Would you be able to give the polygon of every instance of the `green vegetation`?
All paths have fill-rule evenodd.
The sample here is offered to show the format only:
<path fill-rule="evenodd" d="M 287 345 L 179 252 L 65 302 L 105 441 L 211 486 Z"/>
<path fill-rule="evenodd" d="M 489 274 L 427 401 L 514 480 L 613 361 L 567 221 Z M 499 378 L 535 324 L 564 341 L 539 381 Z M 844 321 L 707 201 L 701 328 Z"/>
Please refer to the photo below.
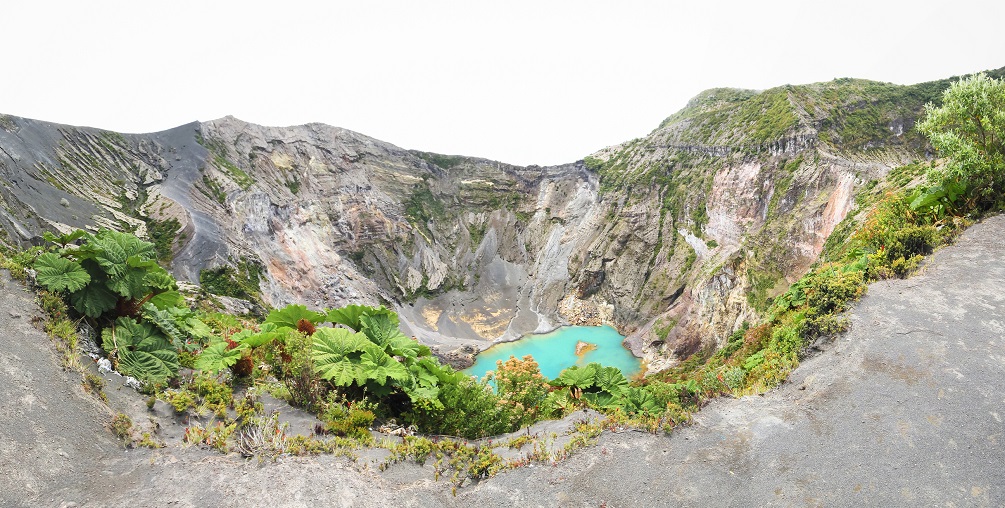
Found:
<path fill-rule="evenodd" d="M 181 229 L 181 223 L 175 218 L 171 218 L 164 220 L 159 220 L 149 217 L 144 219 L 147 226 L 147 233 L 150 239 L 153 243 L 157 258 L 164 264 L 169 266 L 173 258 L 173 248 L 175 240 L 178 238 L 178 233 Z"/>
<path fill-rule="evenodd" d="M 947 162 L 929 172 L 927 183 L 909 190 L 901 187 L 919 174 L 922 166 L 915 164 L 890 172 L 894 190 L 875 195 L 875 182 L 866 186 L 857 203 L 869 211 L 859 224 L 849 216 L 827 241 L 819 263 L 778 298 L 767 300 L 766 318 L 760 325 L 734 333 L 721 350 L 697 352 L 677 367 L 648 378 L 650 383 L 656 380 L 691 383 L 702 398 L 724 393 L 742 394 L 761 392 L 783 381 L 816 340 L 825 339 L 845 330 L 847 323 L 839 314 L 863 294 L 869 281 L 906 276 L 916 269 L 923 257 L 952 239 L 977 216 L 1002 209 L 1005 198 L 1001 136 L 1005 128 L 1005 85 L 994 79 L 980 75 L 954 83 L 943 95 L 943 107 L 928 105 L 918 129 L 931 137 L 932 142 L 947 158 Z M 771 278 L 750 273 L 754 286 L 764 292 Z"/>
<path fill-rule="evenodd" d="M 202 186 L 198 188 L 203 194 L 221 204 L 225 204 L 227 195 L 220 184 L 205 174 L 202 177 Z"/>
<path fill-rule="evenodd" d="M 163 382 L 177 374 L 180 367 L 178 360 L 178 353 L 170 341 L 149 322 L 140 323 L 128 317 L 121 317 L 116 319 L 113 325 L 104 329 L 102 333 L 102 346 L 112 360 L 115 368 L 124 374 L 142 380 L 156 383 Z"/>
<path fill-rule="evenodd" d="M 78 320 L 74 319 L 68 306 L 61 295 L 45 289 L 38 289 L 36 301 L 43 313 L 42 317 L 32 319 L 50 338 L 58 356 L 61 366 L 68 371 L 75 372 L 80 376 L 82 389 L 100 400 L 105 401 L 106 397 L 103 391 L 105 383 L 103 379 L 87 370 L 80 361 L 81 350 L 79 346 L 80 338 L 77 330 Z M 34 260 L 42 250 L 39 246 L 18 252 L 6 248 L 0 243 L 0 268 L 9 270 L 13 277 L 22 281 L 27 280 L 29 270 Z"/>
<path fill-rule="evenodd" d="M 254 184 L 254 179 L 224 156 L 222 155 L 215 155 L 214 159 L 214 163 L 228 174 L 242 190 L 247 190 L 250 186 Z"/>
<path fill-rule="evenodd" d="M 953 78 L 906 86 L 863 80 L 843 78 L 831 82 L 793 87 L 794 96 L 801 102 L 813 121 L 820 125 L 820 140 L 848 150 L 857 150 L 887 146 L 902 145 L 921 150 L 928 141 L 921 130 L 911 129 L 912 125 L 924 112 L 926 104 L 940 104 L 944 92 L 957 78 Z M 993 75 L 1000 75 L 1001 71 L 994 71 Z"/>
<path fill-rule="evenodd" d="M 222 140 L 215 138 L 207 138 L 203 136 L 201 132 L 196 132 L 196 141 L 208 150 L 213 157 L 213 163 L 227 174 L 242 190 L 246 190 L 255 183 L 254 178 L 249 175 L 230 160 L 228 154 L 228 149 L 226 143 Z M 204 175 L 203 181 L 212 196 L 222 203 L 225 201 L 225 194 L 221 200 L 221 196 L 222 192 L 219 185 Z"/>
<path fill-rule="evenodd" d="M 959 82 L 943 96 L 942 107 L 929 106 L 920 127 L 947 158 L 920 187 L 885 192 L 891 185 L 870 181 L 857 199 L 861 212 L 839 225 L 816 266 L 781 294 L 777 286 L 783 272 L 779 266 L 748 267 L 747 276 L 754 289 L 748 301 L 765 315 L 761 323 L 745 324 L 728 338 L 723 348 L 698 350 L 672 369 L 644 379 L 629 380 L 617 369 L 591 364 L 566 369 L 554 380 L 545 379 L 533 357 L 510 358 L 484 379 L 476 380 L 440 363 L 424 345 L 402 333 L 397 315 L 387 308 L 356 305 L 317 311 L 296 304 L 273 310 L 263 320 L 191 309 L 172 278 L 155 260 L 169 249 L 178 224 L 153 222 L 151 243 L 115 231 L 46 236 L 52 246 L 0 256 L 0 264 L 22 278 L 32 266 L 40 286 L 39 303 L 49 318 L 44 327 L 71 367 L 78 355 L 76 324 L 85 320 L 100 332 L 102 347 L 117 369 L 142 381 L 150 396 L 149 408 L 164 400 L 180 415 L 214 415 L 212 423 L 194 423 L 186 430 L 185 442 L 258 457 L 290 453 L 350 453 L 354 447 L 373 444 L 373 427 L 399 430 L 403 441 L 379 444 L 392 451 L 387 463 L 401 460 L 432 461 L 437 475 L 451 475 L 455 486 L 533 461 L 555 461 L 574 448 L 592 443 L 605 426 L 618 425 L 665 432 L 682 423 L 711 396 L 759 393 L 781 382 L 816 345 L 848 327 L 841 313 L 864 292 L 869 281 L 909 275 L 923 259 L 981 214 L 1001 208 L 1004 196 L 1001 140 L 1005 94 L 996 80 L 980 76 Z M 660 193 L 660 228 L 690 221 L 698 231 L 708 219 L 704 198 L 688 191 L 708 188 L 711 179 L 685 155 L 673 155 L 663 166 L 625 173 L 642 144 L 636 140 L 605 161 L 587 158 L 586 165 L 601 174 L 603 186 L 631 191 Z M 701 127 L 720 121 L 733 127 L 720 140 L 770 141 L 796 126 L 792 97 L 845 103 L 855 95 L 830 97 L 827 86 L 807 90 L 786 87 L 765 92 L 721 91 L 695 99 L 707 110 L 681 112 Z M 560 452 L 546 451 L 547 440 L 517 437 L 504 445 L 516 449 L 533 445 L 525 460 L 505 461 L 488 446 L 463 441 L 512 432 L 544 419 L 564 417 L 581 408 L 595 408 L 607 416 L 602 422 L 582 422 Z M 262 268 L 242 258 L 236 265 L 201 272 L 204 291 L 257 300 Z M 265 390 L 316 414 L 321 422 L 314 437 L 288 436 L 276 416 L 264 416 L 255 394 Z M 850 111 L 830 127 L 835 136 L 867 144 L 885 142 L 871 126 L 889 120 L 888 110 L 865 107 Z M 416 186 L 405 205 L 408 218 L 421 227 L 450 213 L 425 182 Z M 804 160 L 778 158 L 776 196 L 781 200 Z M 918 179 L 925 165 L 915 164 L 891 172 L 887 183 L 898 187 Z M 136 442 L 131 420 L 121 414 L 110 425 L 126 443 Z M 501 206 L 513 206 L 512 189 L 490 189 Z M 677 322 L 656 321 L 653 332 L 665 340 Z M 695 251 L 676 252 L 686 273 L 696 259 Z M 100 394 L 102 382 L 84 377 L 83 385 Z M 414 431 L 459 439 L 432 439 L 408 435 Z M 713 115 L 727 106 L 741 106 L 721 119 Z M 486 229 L 471 226 L 471 239 L 482 238 Z M 148 434 L 137 442 L 157 447 Z M 432 158 L 442 167 L 460 163 Z M 773 197 L 768 214 L 779 213 Z"/>
<path fill-rule="evenodd" d="M 465 158 L 460 156 L 452 156 L 428 152 L 415 151 L 411 151 L 411 153 L 422 159 L 443 169 L 451 169 L 459 165 L 464 162 Z"/>
<path fill-rule="evenodd" d="M 123 373 L 151 382 L 162 382 L 175 375 L 179 367 L 176 349 L 181 345 L 171 341 L 182 333 L 173 323 L 150 318 L 169 308 L 178 306 L 181 299 L 174 280 L 155 260 L 154 245 L 129 234 L 106 230 L 91 234 L 79 231 L 58 237 L 47 233 L 46 238 L 55 245 L 49 251 L 39 254 L 33 264 L 37 274 L 37 282 L 51 292 L 64 295 L 76 311 L 100 324 L 109 324 L 102 333 L 102 344 L 113 364 Z M 79 239 L 85 240 L 79 247 L 70 243 Z"/>
<path fill-rule="evenodd" d="M 949 240 L 967 221 L 940 219 L 913 211 L 910 205 L 920 191 L 887 194 L 870 212 L 860 227 L 842 241 L 831 242 L 820 263 L 767 306 L 765 322 L 733 335 L 722 350 L 698 352 L 678 367 L 653 376 L 649 379 L 682 383 L 693 382 L 702 398 L 723 393 L 742 394 L 761 392 L 783 381 L 816 340 L 833 336 L 847 328 L 847 321 L 839 316 L 850 304 L 862 295 L 869 281 L 885 278 L 907 276 L 925 255 Z M 942 220 L 943 228 L 938 230 L 933 224 Z"/>
<path fill-rule="evenodd" d="M 927 197 L 911 206 L 929 205 L 944 198 L 950 202 L 964 198 L 964 206 L 984 210 L 1002 207 L 1005 194 L 1005 87 L 1005 81 L 980 74 L 957 82 L 942 93 L 942 107 L 930 103 L 926 105 L 925 118 L 918 126 L 918 130 L 929 137 L 933 146 L 946 157 L 946 164 L 929 175 L 935 186 Z M 950 204 L 943 200 L 941 204 Z"/>
<path fill-rule="evenodd" d="M 858 229 L 843 241 L 833 241 L 823 259 L 832 261 L 820 264 L 773 301 L 767 310 L 767 318 L 761 325 L 735 333 L 722 350 L 697 352 L 677 367 L 649 377 L 665 381 L 692 382 L 701 398 L 723 393 L 744 394 L 764 391 L 782 381 L 808 352 L 808 346 L 818 339 L 832 336 L 843 331 L 848 323 L 839 315 L 865 291 L 865 285 L 870 281 L 891 277 L 906 277 L 917 267 L 922 257 L 953 236 L 955 226 L 937 230 L 925 216 L 911 212 L 911 194 L 902 192 L 889 195 L 877 205 Z"/>
<path fill-rule="evenodd" d="M 661 318 L 654 323 L 653 329 L 653 333 L 662 341 L 666 340 L 671 330 L 675 327 L 677 323 L 677 319 L 672 319 L 665 323 Z"/>
<path fill-rule="evenodd" d="M 741 125 L 749 125 L 753 127 L 751 135 L 754 141 L 763 142 L 773 141 L 782 137 L 795 127 L 798 120 L 794 113 L 786 91 L 775 89 L 755 96 L 750 100 L 743 103 L 743 107 L 738 111 L 736 121 Z"/>
<path fill-rule="evenodd" d="M 476 250 L 484 238 L 487 231 L 488 224 L 486 223 L 474 224 L 469 224 L 467 227 L 471 241 L 471 248 L 472 252 Z"/>
<path fill-rule="evenodd" d="M 500 362 L 496 373 L 477 381 L 439 362 L 426 347 L 401 333 L 397 315 L 384 307 L 350 306 L 318 312 L 297 304 L 274 310 L 261 322 L 191 310 L 175 289 L 174 281 L 153 260 L 154 246 L 127 234 L 103 231 L 49 237 L 54 245 L 46 252 L 35 252 L 39 284 L 50 289 L 43 303 L 55 317 L 72 312 L 58 295 L 79 303 L 78 312 L 100 330 L 103 348 L 120 372 L 140 379 L 152 395 L 148 407 L 163 399 L 179 414 L 215 414 L 216 424 L 193 423 L 186 431 L 185 443 L 265 455 L 343 450 L 372 443 L 371 428 L 379 422 L 397 421 L 426 433 L 475 438 L 511 432 L 543 419 L 560 417 L 587 405 L 606 411 L 623 423 L 631 421 L 650 429 L 667 428 L 687 418 L 678 394 L 685 390 L 656 384 L 661 391 L 630 385 L 619 371 L 594 364 L 565 372 L 553 382 L 544 378 L 531 357 Z M 317 414 L 321 422 L 319 438 L 288 438 L 279 424 L 263 417 L 253 399 L 234 400 L 237 383 L 263 387 Z M 434 445 L 428 453 L 443 461 L 438 471 L 453 471 L 455 481 L 479 478 L 526 462 L 506 463 L 490 447 L 482 448 L 451 440 Z M 584 425 L 560 454 L 537 452 L 540 460 L 557 460 L 576 447 L 591 443 L 601 427 Z M 74 342 L 75 328 L 59 324 L 53 332 Z M 146 446 L 160 446 L 150 435 L 126 441 Z M 422 456 L 414 447 L 425 441 L 417 441 L 394 452 Z M 78 298 L 80 292 L 99 294 L 94 300 Z M 194 374 L 181 374 L 182 362 L 194 369 Z M 116 427 L 125 433 L 130 429 L 120 420 Z M 111 261 L 124 259 L 122 267 Z"/>
<path fill-rule="evenodd" d="M 427 181 L 422 183 L 415 185 L 412 192 L 404 202 L 405 210 L 405 214 L 413 224 L 425 230 L 428 223 L 432 221 L 441 219 L 446 215 L 446 210 L 442 202 L 435 197 L 430 188 Z"/>
<path fill-rule="evenodd" d="M 93 235 L 78 230 L 74 234 L 57 237 L 47 233 L 46 238 L 58 246 L 51 251 L 42 254 L 34 261 L 34 267 L 38 274 L 38 282 L 51 291 L 65 293 L 76 310 L 91 318 L 98 318 L 113 310 L 120 316 L 135 316 L 143 305 L 158 295 L 165 293 L 158 301 L 178 295 L 171 291 L 176 288 L 174 281 L 167 272 L 156 263 L 154 244 L 142 241 L 132 235 L 104 229 Z M 79 247 L 68 243 L 81 238 L 87 240 Z"/>
<path fill-rule="evenodd" d="M 689 121 L 689 128 L 682 132 L 677 140 L 682 144 L 689 144 L 709 146 L 732 146 L 749 145 L 753 148 L 760 144 L 774 141 L 785 136 L 799 123 L 790 98 L 791 86 L 785 86 L 760 92 L 730 89 L 715 89 L 704 92 L 694 99 L 682 110 L 664 120 L 658 130 L 679 122 Z"/>
<path fill-rule="evenodd" d="M 112 432 L 120 439 L 128 443 L 132 441 L 132 429 L 133 423 L 129 416 L 122 413 L 118 413 L 111 420 L 110 425 Z"/>
<path fill-rule="evenodd" d="M 199 275 L 199 282 L 202 287 L 213 294 L 249 300 L 261 303 L 260 291 L 260 283 L 263 269 L 261 265 L 242 257 L 237 262 L 235 266 L 227 265 L 202 270 Z"/>

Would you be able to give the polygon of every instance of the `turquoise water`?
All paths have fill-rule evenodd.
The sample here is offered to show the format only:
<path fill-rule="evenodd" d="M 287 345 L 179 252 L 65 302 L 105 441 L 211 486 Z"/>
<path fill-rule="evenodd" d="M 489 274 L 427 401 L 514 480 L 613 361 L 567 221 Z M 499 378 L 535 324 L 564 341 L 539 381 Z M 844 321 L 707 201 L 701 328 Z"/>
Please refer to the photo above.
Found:
<path fill-rule="evenodd" d="M 567 326 L 545 334 L 528 335 L 516 341 L 498 344 L 478 354 L 474 365 L 462 371 L 481 378 L 490 370 L 496 370 L 496 360 L 506 361 L 511 355 L 520 358 L 530 353 L 538 363 L 542 374 L 552 380 L 564 369 L 574 365 L 585 365 L 592 362 L 619 368 L 626 376 L 635 375 L 640 369 L 640 359 L 633 356 L 629 350 L 622 345 L 623 337 L 613 328 L 607 325 L 598 327 L 576 326 Z M 594 344 L 598 347 L 578 358 L 575 354 L 575 348 L 578 341 Z"/>

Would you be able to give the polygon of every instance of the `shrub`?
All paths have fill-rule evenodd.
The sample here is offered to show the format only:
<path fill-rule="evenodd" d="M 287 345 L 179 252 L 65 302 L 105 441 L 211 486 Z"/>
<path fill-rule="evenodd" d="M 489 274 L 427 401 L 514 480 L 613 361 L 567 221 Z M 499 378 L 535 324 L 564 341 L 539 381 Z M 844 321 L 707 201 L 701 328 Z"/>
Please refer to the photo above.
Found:
<path fill-rule="evenodd" d="M 981 73 L 955 82 L 943 93 L 940 107 L 930 103 L 926 105 L 924 118 L 917 124 L 917 129 L 927 136 L 932 145 L 947 158 L 946 164 L 929 175 L 930 180 L 938 183 L 956 181 L 965 182 L 970 190 L 967 194 L 971 209 L 984 210 L 1001 205 L 1005 191 L 1005 174 L 1001 169 L 1005 161 L 1005 82 Z"/>
<path fill-rule="evenodd" d="M 186 428 L 183 441 L 188 444 L 205 444 L 221 452 L 226 453 L 230 451 L 231 446 L 230 442 L 232 436 L 237 428 L 236 424 L 227 425 L 222 422 L 216 422 L 216 424 L 206 427 L 196 423 L 191 426 Z"/>
<path fill-rule="evenodd" d="M 227 383 L 222 381 L 218 378 L 203 374 L 195 377 L 188 383 L 188 389 L 202 400 L 200 404 L 220 418 L 225 418 L 227 415 L 227 408 L 234 406 L 232 387 Z"/>
<path fill-rule="evenodd" d="M 132 440 L 132 421 L 128 415 L 121 413 L 117 413 L 112 419 L 110 425 L 112 431 L 119 439 L 124 441 L 128 444 L 131 444 Z"/>
<path fill-rule="evenodd" d="M 153 243 L 157 258 L 169 266 L 173 256 L 173 249 L 174 243 L 182 226 L 176 218 L 171 218 L 164 220 L 159 220 L 149 217 L 144 219 L 147 226 L 147 234 Z"/>
<path fill-rule="evenodd" d="M 896 259 L 890 263 L 889 269 L 896 275 L 900 277 L 904 277 L 914 271 L 918 266 L 923 258 L 923 256 L 919 254 L 906 259 L 902 257 Z"/>
<path fill-rule="evenodd" d="M 865 289 L 863 273 L 859 271 L 844 271 L 835 266 L 826 266 L 812 272 L 808 277 L 805 289 L 807 309 L 807 317 L 812 317 L 840 312 L 846 309 L 849 303 L 859 298 Z"/>
<path fill-rule="evenodd" d="M 375 419 L 374 413 L 368 409 L 365 399 L 357 404 L 347 400 L 342 396 L 337 396 L 335 392 L 331 392 L 320 415 L 324 432 L 361 441 L 368 442 L 373 441 L 370 432 L 370 427 Z"/>
<path fill-rule="evenodd" d="M 515 420 L 511 407 L 503 403 L 486 382 L 476 381 L 469 377 L 461 375 L 461 379 L 440 385 L 439 398 L 443 409 L 421 406 L 415 407 L 405 415 L 406 421 L 414 423 L 425 432 L 471 438 L 477 438 L 501 434 L 516 430 L 520 420 L 518 415 Z"/>
<path fill-rule="evenodd" d="M 747 373 L 742 367 L 736 366 L 725 368 L 721 374 L 723 383 L 732 390 L 740 390 L 744 385 Z"/>
<path fill-rule="evenodd" d="M 506 362 L 498 361 L 494 377 L 501 404 L 510 406 L 511 417 L 515 419 L 514 426 L 518 427 L 530 424 L 545 417 L 550 417 L 553 410 L 547 403 L 547 397 L 550 390 L 546 378 L 541 374 L 537 363 L 531 355 L 527 355 L 521 361 L 511 356 Z"/>
<path fill-rule="evenodd" d="M 176 413 L 181 414 L 197 406 L 196 398 L 193 393 L 186 389 L 175 391 L 171 391 L 164 393 L 168 403 L 174 408 Z"/>
<path fill-rule="evenodd" d="M 317 412 L 322 408 L 328 391 L 327 385 L 315 372 L 315 367 L 311 355 L 311 338 L 299 332 L 290 332 L 285 339 L 285 343 L 276 342 L 280 363 L 277 372 L 290 394 L 290 403 Z"/>
<path fill-rule="evenodd" d="M 920 255 L 929 255 L 939 242 L 939 232 L 934 226 L 928 225 L 908 226 L 893 232 L 885 250 L 887 259 L 894 260 L 901 258 L 908 259 Z"/>

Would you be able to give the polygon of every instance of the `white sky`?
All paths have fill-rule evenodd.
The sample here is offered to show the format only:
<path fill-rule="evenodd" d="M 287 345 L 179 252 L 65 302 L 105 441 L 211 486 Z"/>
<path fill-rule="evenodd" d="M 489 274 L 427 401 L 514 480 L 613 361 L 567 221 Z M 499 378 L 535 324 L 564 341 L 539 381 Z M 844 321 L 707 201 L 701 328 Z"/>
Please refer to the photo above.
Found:
<path fill-rule="evenodd" d="M 919 1 L 603 1 L 293 1 L 82 1 L 6 0 L 0 11 L 3 24 L 0 57 L 0 112 L 44 120 L 130 132 L 147 132 L 229 115 L 264 125 L 293 125 L 316 121 L 343 127 L 407 148 L 484 157 L 520 164 L 550 164 L 574 161 L 603 147 L 646 134 L 703 89 L 720 86 L 756 88 L 856 77 L 907 84 L 1005 66 L 1005 42 L 1000 25 L 1005 16 L 1005 2 L 991 0 Z"/>

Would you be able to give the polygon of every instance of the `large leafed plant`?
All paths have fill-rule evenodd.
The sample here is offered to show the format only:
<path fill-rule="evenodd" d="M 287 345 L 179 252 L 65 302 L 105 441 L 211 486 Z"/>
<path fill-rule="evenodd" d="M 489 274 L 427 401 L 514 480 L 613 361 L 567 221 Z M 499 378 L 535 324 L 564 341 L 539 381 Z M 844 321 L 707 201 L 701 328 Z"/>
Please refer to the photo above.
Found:
<path fill-rule="evenodd" d="M 353 305 L 329 311 L 327 317 L 329 321 L 351 328 L 320 328 L 313 334 L 312 357 L 316 373 L 336 386 L 358 386 L 379 397 L 398 391 L 407 395 L 412 403 L 434 407 L 443 407 L 438 398 L 441 365 L 431 357 L 429 348 L 406 336 L 400 331 L 398 316 L 387 308 Z"/>
<path fill-rule="evenodd" d="M 105 326 L 102 335 L 102 346 L 119 371 L 145 381 L 162 382 L 178 373 L 178 349 L 188 348 L 190 339 L 208 340 L 209 330 L 184 304 L 174 279 L 157 263 L 154 245 L 127 233 L 105 230 L 92 234 L 79 230 L 69 234 L 58 236 L 47 233 L 45 238 L 57 245 L 48 252 L 39 255 L 34 264 L 39 285 L 64 296 L 77 311 Z"/>
<path fill-rule="evenodd" d="M 163 382 L 177 374 L 179 367 L 177 352 L 169 341 L 151 323 L 140 323 L 128 317 L 119 317 L 113 325 L 104 329 L 102 333 L 102 345 L 116 369 L 123 374 L 145 381 L 157 383 Z"/>
<path fill-rule="evenodd" d="M 132 235 L 111 230 L 102 230 L 96 233 L 79 235 L 86 240 L 81 246 L 64 245 L 55 251 L 41 254 L 34 264 L 38 283 L 49 290 L 67 295 L 72 306 L 81 313 L 92 318 L 97 318 L 113 310 L 117 316 L 134 316 L 138 314 L 143 304 L 159 294 L 176 289 L 175 280 L 156 262 L 154 244 L 143 241 Z M 62 238 L 49 235 L 49 239 L 58 243 Z"/>

